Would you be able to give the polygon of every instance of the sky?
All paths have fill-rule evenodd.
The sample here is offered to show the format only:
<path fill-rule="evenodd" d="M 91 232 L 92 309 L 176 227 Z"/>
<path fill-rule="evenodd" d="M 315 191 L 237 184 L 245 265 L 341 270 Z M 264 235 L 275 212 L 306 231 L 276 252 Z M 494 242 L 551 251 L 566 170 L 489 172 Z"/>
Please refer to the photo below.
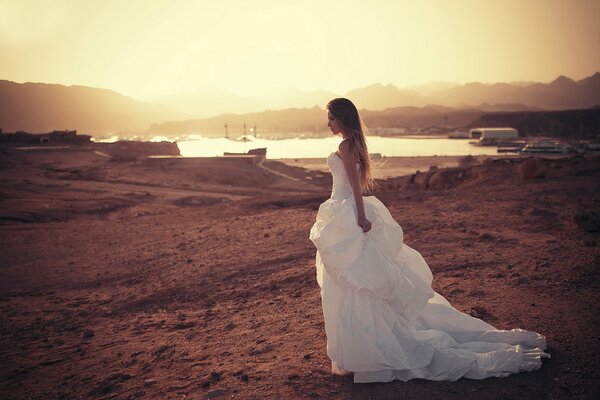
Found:
<path fill-rule="evenodd" d="M 520 81 L 550 82 L 561 74 L 579 80 L 600 70 L 600 0 L 376 0 L 364 1 L 342 0 L 61 0 L 0 0 L 0 78 L 20 82 L 42 82 L 107 88 L 137 98 L 167 95 L 211 87 L 221 87 L 239 95 L 258 95 L 278 89 L 327 90 L 340 94 L 375 83 L 391 84 L 401 87 L 441 81 L 461 83 L 477 81 L 486 83 Z"/>

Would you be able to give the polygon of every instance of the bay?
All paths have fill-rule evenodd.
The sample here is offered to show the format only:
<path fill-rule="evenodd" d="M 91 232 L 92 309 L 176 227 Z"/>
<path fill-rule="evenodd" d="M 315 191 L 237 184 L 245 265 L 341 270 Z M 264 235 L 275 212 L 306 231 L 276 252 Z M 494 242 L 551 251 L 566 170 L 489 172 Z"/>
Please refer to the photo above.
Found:
<path fill-rule="evenodd" d="M 267 157 L 271 159 L 324 158 L 337 149 L 340 142 L 340 137 L 312 138 L 302 139 L 298 138 L 275 140 L 255 138 L 251 141 L 244 142 L 222 138 L 207 138 L 199 136 L 192 136 L 186 140 L 177 141 L 182 157 L 205 157 L 222 156 L 224 152 L 242 153 L 255 148 L 267 148 Z M 443 156 L 490 155 L 497 155 L 496 147 L 473 146 L 469 144 L 470 139 L 393 137 L 367 136 L 367 143 L 370 154 L 377 153 L 387 157 Z"/>

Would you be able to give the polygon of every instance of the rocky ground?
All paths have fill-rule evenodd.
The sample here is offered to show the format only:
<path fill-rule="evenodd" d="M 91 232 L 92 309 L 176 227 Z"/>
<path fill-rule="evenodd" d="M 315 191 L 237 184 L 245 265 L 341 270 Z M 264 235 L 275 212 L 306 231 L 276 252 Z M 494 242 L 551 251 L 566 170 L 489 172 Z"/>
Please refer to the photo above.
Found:
<path fill-rule="evenodd" d="M 505 398 L 596 399 L 599 395 L 600 345 L 599 341 L 600 257 L 597 217 L 600 206 L 600 159 L 592 157 L 550 160 L 516 158 L 465 162 L 458 168 L 437 169 L 382 181 L 378 195 L 404 229 L 406 243 L 421 252 L 434 272 L 434 288 L 458 308 L 503 329 L 519 327 L 545 334 L 551 356 L 539 371 L 480 381 L 435 382 L 419 380 L 381 384 L 352 384 L 352 378 L 331 375 L 314 266 L 315 251 L 307 237 L 319 204 L 329 196 L 330 177 L 322 172 L 270 161 L 259 167 L 244 159 L 111 161 L 96 153 L 70 151 L 28 152 L 0 149 L 0 354 L 0 397 L 7 399 L 268 398 L 430 399 Z"/>

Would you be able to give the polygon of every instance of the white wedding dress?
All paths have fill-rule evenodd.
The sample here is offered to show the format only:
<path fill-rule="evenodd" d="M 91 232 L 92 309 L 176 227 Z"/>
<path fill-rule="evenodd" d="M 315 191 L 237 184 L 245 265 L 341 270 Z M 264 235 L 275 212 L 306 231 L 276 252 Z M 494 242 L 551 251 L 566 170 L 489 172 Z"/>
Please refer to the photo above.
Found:
<path fill-rule="evenodd" d="M 539 370 L 542 357 L 547 357 L 545 336 L 521 329 L 499 330 L 487 323 L 457 310 L 445 299 L 431 288 L 432 273 L 420 253 L 403 243 L 403 231 L 384 205 L 375 197 L 363 197 L 367 220 L 372 222 L 372 229 L 365 234 L 357 224 L 356 207 L 352 192 L 342 161 L 335 152 L 326 159 L 333 176 L 332 196 L 320 206 L 310 237 L 317 249 L 316 263 L 318 284 L 320 285 L 327 341 L 327 353 L 332 362 L 332 371 L 339 374 L 354 373 L 354 382 L 384 382 L 396 379 L 406 381 L 415 378 L 435 380 L 455 380 L 463 377 L 475 379 L 507 376 L 513 372 Z"/>

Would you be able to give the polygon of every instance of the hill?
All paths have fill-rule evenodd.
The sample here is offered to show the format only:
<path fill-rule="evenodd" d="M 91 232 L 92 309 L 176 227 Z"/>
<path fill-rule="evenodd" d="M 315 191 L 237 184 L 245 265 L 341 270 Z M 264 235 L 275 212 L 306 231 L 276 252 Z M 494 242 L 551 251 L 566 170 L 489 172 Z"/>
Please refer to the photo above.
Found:
<path fill-rule="evenodd" d="M 500 83 L 493 84 L 471 83 L 440 91 L 433 94 L 430 100 L 435 103 L 451 106 L 478 105 L 484 103 L 520 103 L 528 106 L 551 110 L 557 110 L 589 108 L 600 104 L 600 72 L 579 81 L 562 76 L 547 84 L 539 83 L 527 85 Z"/>
<path fill-rule="evenodd" d="M 159 104 L 142 102 L 107 89 L 36 83 L 21 84 L 3 80 L 0 84 L 0 129 L 6 131 L 45 132 L 55 130 L 76 130 L 84 134 L 101 135 L 119 133 L 121 137 L 162 135 L 179 136 L 195 133 L 211 136 L 224 136 L 227 123 L 230 137 L 242 136 L 245 123 L 247 132 L 256 125 L 260 134 L 271 137 L 305 134 L 318 136 L 327 132 L 324 105 L 336 94 L 322 90 L 311 92 L 284 90 L 267 94 L 261 97 L 242 97 L 216 88 L 190 92 L 158 99 Z M 557 129 L 567 135 L 574 135 L 586 131 L 597 132 L 598 128 L 594 118 L 579 121 L 563 114 L 557 126 L 546 117 L 547 123 L 523 124 L 518 115 L 541 116 L 533 113 L 539 111 L 590 109 L 600 104 L 600 72 L 578 81 L 562 76 L 547 84 L 526 82 L 486 84 L 476 82 L 463 85 L 442 82 L 401 89 L 391 85 L 376 84 L 354 90 L 346 94 L 359 106 L 366 125 L 376 128 L 405 128 L 409 130 L 443 130 L 461 129 L 476 124 L 487 125 L 501 119 L 511 125 L 515 119 L 523 131 L 532 134 Z M 190 118 L 198 115 L 214 115 L 210 117 Z M 586 115 L 594 115 L 595 111 L 589 111 Z"/>
<path fill-rule="evenodd" d="M 0 128 L 4 131 L 24 131 L 36 133 L 57 130 L 75 130 L 88 134 L 103 134 L 117 132 L 129 132 L 141 130 L 156 122 L 185 118 L 184 114 L 174 111 L 163 106 L 141 102 L 110 90 L 81 86 L 69 86 L 39 83 L 17 83 L 0 79 Z"/>

